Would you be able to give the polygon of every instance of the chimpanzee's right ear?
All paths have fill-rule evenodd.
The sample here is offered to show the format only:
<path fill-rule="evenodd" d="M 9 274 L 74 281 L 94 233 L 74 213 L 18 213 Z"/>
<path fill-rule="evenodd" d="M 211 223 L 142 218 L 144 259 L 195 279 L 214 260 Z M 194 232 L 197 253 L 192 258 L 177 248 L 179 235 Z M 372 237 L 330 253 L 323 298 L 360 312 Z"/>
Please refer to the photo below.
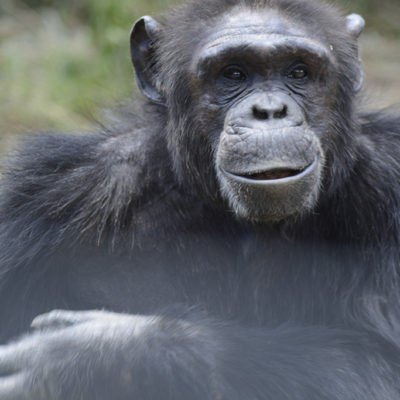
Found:
<path fill-rule="evenodd" d="M 157 34 L 160 30 L 159 23 L 149 16 L 144 16 L 134 23 L 130 37 L 130 46 L 131 58 L 135 71 L 136 78 L 139 88 L 144 95 L 154 103 L 165 104 L 165 100 L 157 87 L 157 81 L 155 68 L 154 49 L 153 47 Z"/>

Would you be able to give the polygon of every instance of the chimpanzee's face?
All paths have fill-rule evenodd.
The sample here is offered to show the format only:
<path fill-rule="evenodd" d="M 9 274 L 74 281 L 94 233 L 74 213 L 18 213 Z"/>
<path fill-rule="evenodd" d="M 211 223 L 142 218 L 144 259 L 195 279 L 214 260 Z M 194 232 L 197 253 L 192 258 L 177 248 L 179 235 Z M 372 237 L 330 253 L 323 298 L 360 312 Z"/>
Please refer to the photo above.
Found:
<path fill-rule="evenodd" d="M 343 24 L 325 18 L 326 28 L 321 20 L 295 17 L 295 10 L 264 8 L 250 9 L 242 5 L 199 21 L 178 19 L 179 24 L 163 26 L 150 17 L 144 17 L 135 24 L 131 37 L 131 51 L 139 86 L 145 96 L 166 108 L 167 121 L 166 136 L 175 174 L 179 182 L 187 188 L 208 201 L 219 201 L 218 192 L 239 217 L 258 222 L 271 222 L 302 214 L 315 206 L 323 182 L 329 187 L 329 177 L 340 175 L 346 160 L 351 162 L 345 153 L 355 142 L 351 135 L 352 99 L 363 83 L 363 73 L 357 50 L 357 39 L 364 27 L 364 20 L 354 13 L 343 19 Z"/>
<path fill-rule="evenodd" d="M 274 11 L 259 13 L 242 11 L 225 15 L 201 43 L 194 55 L 191 69 L 192 77 L 202 110 L 219 121 L 218 139 L 216 139 L 215 166 L 221 192 L 238 216 L 257 221 L 270 221 L 279 220 L 312 208 L 317 200 L 325 154 L 319 142 L 325 128 L 321 122 L 324 110 L 328 107 L 329 92 L 334 89 L 330 84 L 330 76 L 334 60 L 330 48 L 307 34 L 305 29 L 281 17 Z"/>

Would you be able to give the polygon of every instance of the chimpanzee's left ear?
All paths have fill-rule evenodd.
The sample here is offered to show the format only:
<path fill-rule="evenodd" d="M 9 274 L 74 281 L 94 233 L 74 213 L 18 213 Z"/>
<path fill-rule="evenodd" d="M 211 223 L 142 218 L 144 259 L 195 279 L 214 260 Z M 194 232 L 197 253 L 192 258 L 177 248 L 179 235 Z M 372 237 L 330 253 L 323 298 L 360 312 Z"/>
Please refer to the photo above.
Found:
<path fill-rule="evenodd" d="M 130 44 L 131 58 L 135 71 L 137 83 L 142 93 L 154 103 L 165 104 L 165 100 L 157 87 L 157 81 L 156 72 L 154 68 L 155 63 L 154 56 L 154 49 L 153 47 L 157 34 L 160 30 L 159 23 L 149 16 L 144 16 L 134 23 L 130 37 Z"/>
<path fill-rule="evenodd" d="M 360 15 L 356 14 L 351 14 L 347 16 L 345 20 L 346 24 L 346 29 L 349 34 L 355 39 L 357 39 L 361 34 L 362 33 L 365 26 L 365 21 Z"/>
<path fill-rule="evenodd" d="M 357 40 L 361 34 L 365 26 L 365 21 L 360 15 L 356 14 L 351 14 L 346 17 L 345 21 L 346 29 L 347 33 L 355 40 Z M 364 78 L 364 74 L 361 59 L 357 53 L 358 59 L 358 75 L 354 85 L 354 89 L 357 93 L 362 87 Z"/>

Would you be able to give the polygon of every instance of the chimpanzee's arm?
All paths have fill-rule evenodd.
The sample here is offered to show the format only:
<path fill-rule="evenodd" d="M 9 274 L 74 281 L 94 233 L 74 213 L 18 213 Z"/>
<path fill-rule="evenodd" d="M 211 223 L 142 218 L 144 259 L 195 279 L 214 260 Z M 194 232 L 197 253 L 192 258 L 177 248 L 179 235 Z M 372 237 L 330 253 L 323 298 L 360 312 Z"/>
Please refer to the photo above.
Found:
<path fill-rule="evenodd" d="M 374 400 L 378 399 L 397 400 L 400 392 L 395 370 L 399 364 L 389 345 L 380 338 L 366 332 L 313 327 L 281 327 L 272 329 L 246 328 L 231 324 L 219 323 L 203 317 L 194 317 L 187 320 L 156 316 L 135 316 L 97 311 L 74 312 L 68 311 L 56 311 L 35 318 L 33 326 L 38 331 L 0 348 L 0 399 L 5 400 L 59 400 L 76 399 L 95 400 L 124 399 L 158 400 L 197 399 L 228 400 L 259 399 L 284 400 Z"/>

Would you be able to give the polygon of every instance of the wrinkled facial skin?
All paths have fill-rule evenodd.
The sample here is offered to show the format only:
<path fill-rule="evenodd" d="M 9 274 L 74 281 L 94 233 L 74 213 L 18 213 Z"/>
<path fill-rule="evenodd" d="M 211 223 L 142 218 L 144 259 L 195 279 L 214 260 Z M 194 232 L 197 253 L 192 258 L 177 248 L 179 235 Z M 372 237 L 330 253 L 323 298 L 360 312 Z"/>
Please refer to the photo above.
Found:
<path fill-rule="evenodd" d="M 321 147 L 321 137 L 326 128 L 323 124 L 325 110 L 329 108 L 329 96 L 334 89 L 327 78 L 334 73 L 334 61 L 329 47 L 306 34 L 305 29 L 280 18 L 273 10 L 255 14 L 243 10 L 226 18 L 201 43 L 193 58 L 192 71 L 199 93 L 199 98 L 207 117 L 217 121 L 218 132 L 209 132 L 215 141 L 215 169 L 221 193 L 238 216 L 252 221 L 264 223 L 280 221 L 288 217 L 302 214 L 315 206 L 320 188 L 324 163 L 324 153 Z"/>

